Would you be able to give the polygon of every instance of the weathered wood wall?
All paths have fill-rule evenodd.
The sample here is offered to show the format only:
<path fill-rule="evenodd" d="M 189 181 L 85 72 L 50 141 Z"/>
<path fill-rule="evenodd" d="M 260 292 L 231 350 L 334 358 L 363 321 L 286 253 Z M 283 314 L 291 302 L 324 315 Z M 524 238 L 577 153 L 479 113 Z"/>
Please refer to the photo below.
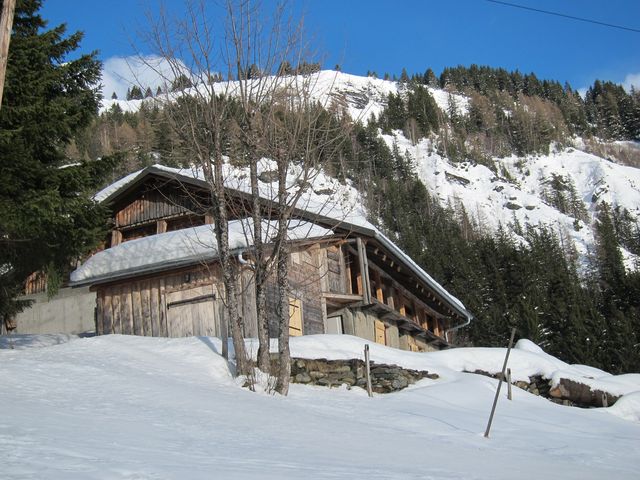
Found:
<path fill-rule="evenodd" d="M 217 290 L 220 276 L 218 265 L 209 268 L 200 267 L 162 276 L 158 276 L 137 280 L 130 280 L 117 284 L 107 285 L 99 287 L 97 293 L 97 334 L 113 333 L 152 336 L 165 336 L 214 335 L 218 333 L 220 318 L 220 294 Z M 208 299 L 200 298 L 210 294 Z"/>
<path fill-rule="evenodd" d="M 325 333 L 325 312 L 322 301 L 322 292 L 317 254 L 318 246 L 308 246 L 303 248 L 296 249 L 292 252 L 289 267 L 289 280 L 291 289 L 290 298 L 302 300 L 302 312 L 303 326 L 302 335 Z M 277 337 L 279 330 L 276 305 L 277 293 L 275 278 L 271 277 L 267 286 L 267 307 L 269 318 L 269 332 L 271 337 Z"/>
<path fill-rule="evenodd" d="M 108 333 L 174 337 L 195 335 L 218 336 L 221 332 L 221 322 L 226 321 L 220 267 L 216 265 L 209 268 L 200 267 L 138 280 L 132 279 L 115 284 L 100 286 L 97 290 L 97 315 L 98 335 Z M 309 251 L 302 249 L 293 254 L 290 265 L 291 297 L 302 300 L 303 334 L 324 333 L 324 312 L 317 261 Z M 239 280 L 238 305 L 243 321 L 245 337 L 257 337 L 257 328 L 253 272 L 248 266 L 241 270 Z M 278 330 L 276 311 L 277 293 L 275 279 L 271 278 L 267 286 L 267 310 L 270 321 L 270 335 L 277 338 Z"/>
<path fill-rule="evenodd" d="M 115 214 L 114 218 L 116 228 L 120 228 L 140 224 L 184 214 L 203 214 L 203 207 L 195 196 L 188 195 L 183 191 L 177 188 L 158 190 L 151 188 L 121 207 Z"/>

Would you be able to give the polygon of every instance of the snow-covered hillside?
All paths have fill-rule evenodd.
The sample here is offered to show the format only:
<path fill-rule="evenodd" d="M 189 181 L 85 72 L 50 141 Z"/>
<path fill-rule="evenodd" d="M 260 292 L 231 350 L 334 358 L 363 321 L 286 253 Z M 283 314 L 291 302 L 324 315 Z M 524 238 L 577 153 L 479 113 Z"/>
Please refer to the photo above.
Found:
<path fill-rule="evenodd" d="M 586 152 L 582 139 L 575 139 L 575 147 L 561 149 L 548 155 L 520 157 L 493 158 L 494 170 L 472 162 L 455 163 L 437 153 L 434 139 L 424 139 L 415 145 L 403 136 L 402 132 L 397 131 L 392 135 L 381 135 L 389 147 L 396 145 L 400 154 L 411 156 L 417 173 L 427 187 L 442 203 L 458 207 L 462 205 L 470 218 L 482 230 L 495 231 L 500 226 L 516 232 L 527 225 L 545 225 L 554 229 L 558 234 L 573 239 L 579 254 L 584 259 L 594 248 L 593 220 L 597 205 L 602 202 L 627 209 L 633 218 L 640 219 L 640 170 Z M 312 82 L 312 96 L 326 106 L 339 106 L 355 120 L 367 121 L 372 115 L 378 117 L 383 110 L 389 93 L 402 94 L 407 88 L 403 83 L 368 77 L 362 77 L 334 71 L 323 71 L 315 75 Z M 574 190 L 585 214 L 584 218 L 576 218 L 560 211 L 549 200 L 549 193 L 554 179 Z M 467 115 L 469 101 L 466 97 L 429 86 L 429 91 L 443 112 L 449 112 L 449 103 L 453 100 L 460 115 Z M 125 111 L 138 110 L 142 101 L 108 100 L 103 106 L 104 111 L 116 103 Z M 628 268 L 636 268 L 637 259 L 627 252 L 623 252 Z M 234 88 L 234 83 L 215 84 L 216 92 Z M 640 151 L 633 142 L 626 142 L 628 152 Z"/>
<path fill-rule="evenodd" d="M 200 338 L 177 339 L 117 336 L 76 339 L 61 336 L 31 337 L 16 337 L 14 350 L 4 336 L 0 345 L 0 401 L 6 410 L 0 425 L 2 479 L 177 479 L 244 478 L 277 479 L 367 478 L 404 479 L 599 478 L 636 479 L 639 467 L 640 424 L 612 414 L 632 417 L 640 411 L 629 401 L 624 412 L 622 401 L 607 409 L 583 409 L 561 406 L 515 388 L 511 403 L 502 392 L 489 440 L 482 437 L 498 381 L 459 370 L 479 367 L 488 371 L 499 369 L 505 349 L 462 349 L 427 354 L 406 352 L 372 344 L 371 359 L 439 373 L 439 380 L 426 379 L 398 393 L 367 398 L 365 391 L 293 385 L 287 398 L 242 389 L 231 376 L 216 339 Z M 292 338 L 292 355 L 337 358 L 361 357 L 364 340 L 353 337 L 324 335 Z M 512 353 L 511 365 L 516 376 L 569 367 L 576 375 L 598 376 L 607 374 L 585 367 L 570 367 L 523 342 Z M 625 384 L 640 386 L 636 379 Z"/>
<path fill-rule="evenodd" d="M 335 71 L 325 70 L 311 76 L 307 87 L 312 99 L 319 102 L 326 107 L 335 106 L 344 108 L 354 120 L 360 120 L 364 122 L 373 114 L 376 118 L 385 107 L 387 98 L 390 93 L 396 94 L 405 90 L 405 86 L 401 83 L 370 77 L 364 77 Z M 433 88 L 428 89 L 441 109 L 448 112 L 450 100 L 454 100 L 461 114 L 466 114 L 468 107 L 468 98 L 455 94 L 451 95 L 444 90 Z M 153 99 L 139 100 L 123 100 L 111 99 L 103 101 L 101 111 L 105 112 L 117 104 L 123 111 L 137 111 L 143 102 L 155 101 Z M 217 95 L 224 92 L 232 93 L 238 89 L 236 82 L 221 82 L 212 84 Z M 183 92 L 187 95 L 194 92 L 199 86 L 195 86 Z M 282 82 L 294 82 L 296 77 L 286 77 Z M 160 96 L 156 101 L 165 101 L 166 96 Z M 172 93 L 169 98 L 180 94 Z"/>
<path fill-rule="evenodd" d="M 593 223 L 597 206 L 602 202 L 627 209 L 633 217 L 640 220 L 640 169 L 618 164 L 574 148 L 567 148 L 547 155 L 519 157 L 494 158 L 499 174 L 483 165 L 472 162 L 454 163 L 438 154 L 430 140 L 424 139 L 415 145 L 403 136 L 400 131 L 393 135 L 381 135 L 390 147 L 397 146 L 399 153 L 410 156 L 420 178 L 430 192 L 446 205 L 451 205 L 454 209 L 463 206 L 468 216 L 479 229 L 497 230 L 500 226 L 516 231 L 529 225 L 545 225 L 574 240 L 578 253 L 584 256 L 593 251 L 594 241 Z M 547 200 L 554 177 L 575 189 L 577 199 L 583 206 L 587 219 L 576 218 L 555 208 Z M 626 251 L 627 267 L 633 268 L 635 258 Z"/>

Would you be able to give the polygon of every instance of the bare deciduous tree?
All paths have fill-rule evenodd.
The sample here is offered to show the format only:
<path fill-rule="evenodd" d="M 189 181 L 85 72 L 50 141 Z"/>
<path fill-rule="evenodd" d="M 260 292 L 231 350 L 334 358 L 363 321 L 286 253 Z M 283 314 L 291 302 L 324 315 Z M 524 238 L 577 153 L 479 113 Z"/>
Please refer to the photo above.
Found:
<path fill-rule="evenodd" d="M 267 13 L 258 2 L 247 0 L 227 0 L 223 7 L 225 23 L 216 25 L 205 2 L 188 3 L 186 18 L 171 22 L 163 10 L 151 24 L 150 40 L 155 49 L 171 66 L 175 78 L 188 72 L 193 86 L 181 92 L 167 90 L 165 112 L 185 154 L 203 173 L 209 188 L 219 260 L 222 268 L 226 303 L 236 357 L 238 373 L 247 374 L 250 367 L 242 336 L 242 320 L 236 304 L 238 265 L 229 245 L 228 221 L 233 218 L 250 218 L 252 228 L 248 230 L 252 252 L 259 343 L 258 366 L 263 371 L 270 371 L 269 338 L 266 295 L 267 283 L 275 274 L 279 331 L 279 358 L 276 391 L 287 394 L 290 371 L 289 334 L 289 248 L 287 234 L 292 216 L 320 169 L 322 161 L 330 157 L 341 141 L 334 123 L 328 121 L 326 110 L 314 99 L 313 92 L 318 76 L 308 69 L 294 76 L 282 65 L 308 65 L 309 53 L 302 34 L 302 23 L 287 15 L 286 7 L 282 5 Z M 225 177 L 228 163 L 249 169 L 248 202 L 231 199 L 228 194 L 229 179 Z M 274 165 L 277 188 L 261 188 L 258 169 L 265 158 Z M 227 72 L 228 82 L 218 81 L 223 71 Z"/>

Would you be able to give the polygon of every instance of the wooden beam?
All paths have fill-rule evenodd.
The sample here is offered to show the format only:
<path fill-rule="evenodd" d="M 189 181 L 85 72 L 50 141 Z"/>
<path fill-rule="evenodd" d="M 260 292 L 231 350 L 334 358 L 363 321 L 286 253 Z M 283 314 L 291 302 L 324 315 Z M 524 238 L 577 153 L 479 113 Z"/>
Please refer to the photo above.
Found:
<path fill-rule="evenodd" d="M 374 269 L 373 273 L 376 286 L 375 290 L 376 292 L 376 298 L 379 302 L 384 303 L 384 296 L 382 286 L 382 279 L 379 271 L 375 270 Z"/>
<path fill-rule="evenodd" d="M 167 221 L 165 220 L 158 220 L 156 224 L 156 233 L 160 234 L 161 233 L 165 233 L 167 230 Z"/>
<path fill-rule="evenodd" d="M 345 252 L 341 245 L 337 245 L 338 249 L 339 263 L 340 273 L 342 281 L 342 292 L 351 293 L 350 288 L 350 276 L 346 276 L 347 270 L 345 259 Z"/>
<path fill-rule="evenodd" d="M 380 274 L 385 285 L 389 285 L 389 294 L 387 298 L 387 305 L 394 308 L 398 305 L 396 300 L 394 298 L 394 289 L 399 289 L 406 292 L 407 296 L 412 299 L 434 318 L 442 316 L 443 314 L 438 312 L 419 298 L 403 287 L 391 277 L 380 267 L 374 263 L 370 263 L 369 267 L 373 272 L 377 272 Z M 429 299 L 436 299 L 428 290 L 425 294 Z"/>
<path fill-rule="evenodd" d="M 371 304 L 371 295 L 368 268 L 368 264 L 365 245 L 361 237 L 357 237 L 357 247 L 360 271 L 359 272 L 359 292 L 363 296 L 365 304 Z"/>
<path fill-rule="evenodd" d="M 352 294 L 353 293 L 352 282 L 351 261 L 345 261 L 345 268 L 344 272 L 346 284 L 346 293 Z M 343 254 L 344 256 L 349 255 L 349 253 L 348 249 L 342 248 Z"/>
<path fill-rule="evenodd" d="M 111 241 L 111 247 L 119 245 L 122 243 L 122 232 L 118 230 L 112 230 Z"/>
<path fill-rule="evenodd" d="M 395 290 L 395 296 L 397 297 L 398 301 L 398 310 L 401 315 L 406 317 L 406 311 L 403 293 L 398 290 Z"/>

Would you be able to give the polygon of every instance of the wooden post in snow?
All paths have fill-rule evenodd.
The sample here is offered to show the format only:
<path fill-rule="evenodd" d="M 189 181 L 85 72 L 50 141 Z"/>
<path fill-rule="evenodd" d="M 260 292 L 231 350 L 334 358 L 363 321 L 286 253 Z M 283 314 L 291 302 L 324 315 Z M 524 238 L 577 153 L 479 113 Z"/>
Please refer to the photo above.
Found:
<path fill-rule="evenodd" d="M 515 335 L 515 326 L 512 330 L 510 339 L 508 347 L 502 369 L 501 375 L 499 379 L 499 383 L 496 392 L 493 403 L 490 416 L 484 436 L 485 438 L 489 437 L 490 430 L 501 388 L 502 382 L 505 377 L 506 369 L 507 364 L 510 353 Z"/>
<path fill-rule="evenodd" d="M 509 368 L 507 368 L 507 377 L 506 377 L 508 389 L 508 400 L 512 400 L 512 392 L 511 373 L 511 369 Z"/>
<path fill-rule="evenodd" d="M 365 369 L 366 385 L 368 396 L 371 397 L 373 396 L 372 392 L 372 388 L 370 370 L 369 344 L 366 344 L 364 349 L 365 359 Z"/>
<path fill-rule="evenodd" d="M 11 36 L 15 6 L 15 0 L 4 0 L 0 21 L 0 107 L 1 107 L 3 95 L 8 57 L 9 45 Z"/>

